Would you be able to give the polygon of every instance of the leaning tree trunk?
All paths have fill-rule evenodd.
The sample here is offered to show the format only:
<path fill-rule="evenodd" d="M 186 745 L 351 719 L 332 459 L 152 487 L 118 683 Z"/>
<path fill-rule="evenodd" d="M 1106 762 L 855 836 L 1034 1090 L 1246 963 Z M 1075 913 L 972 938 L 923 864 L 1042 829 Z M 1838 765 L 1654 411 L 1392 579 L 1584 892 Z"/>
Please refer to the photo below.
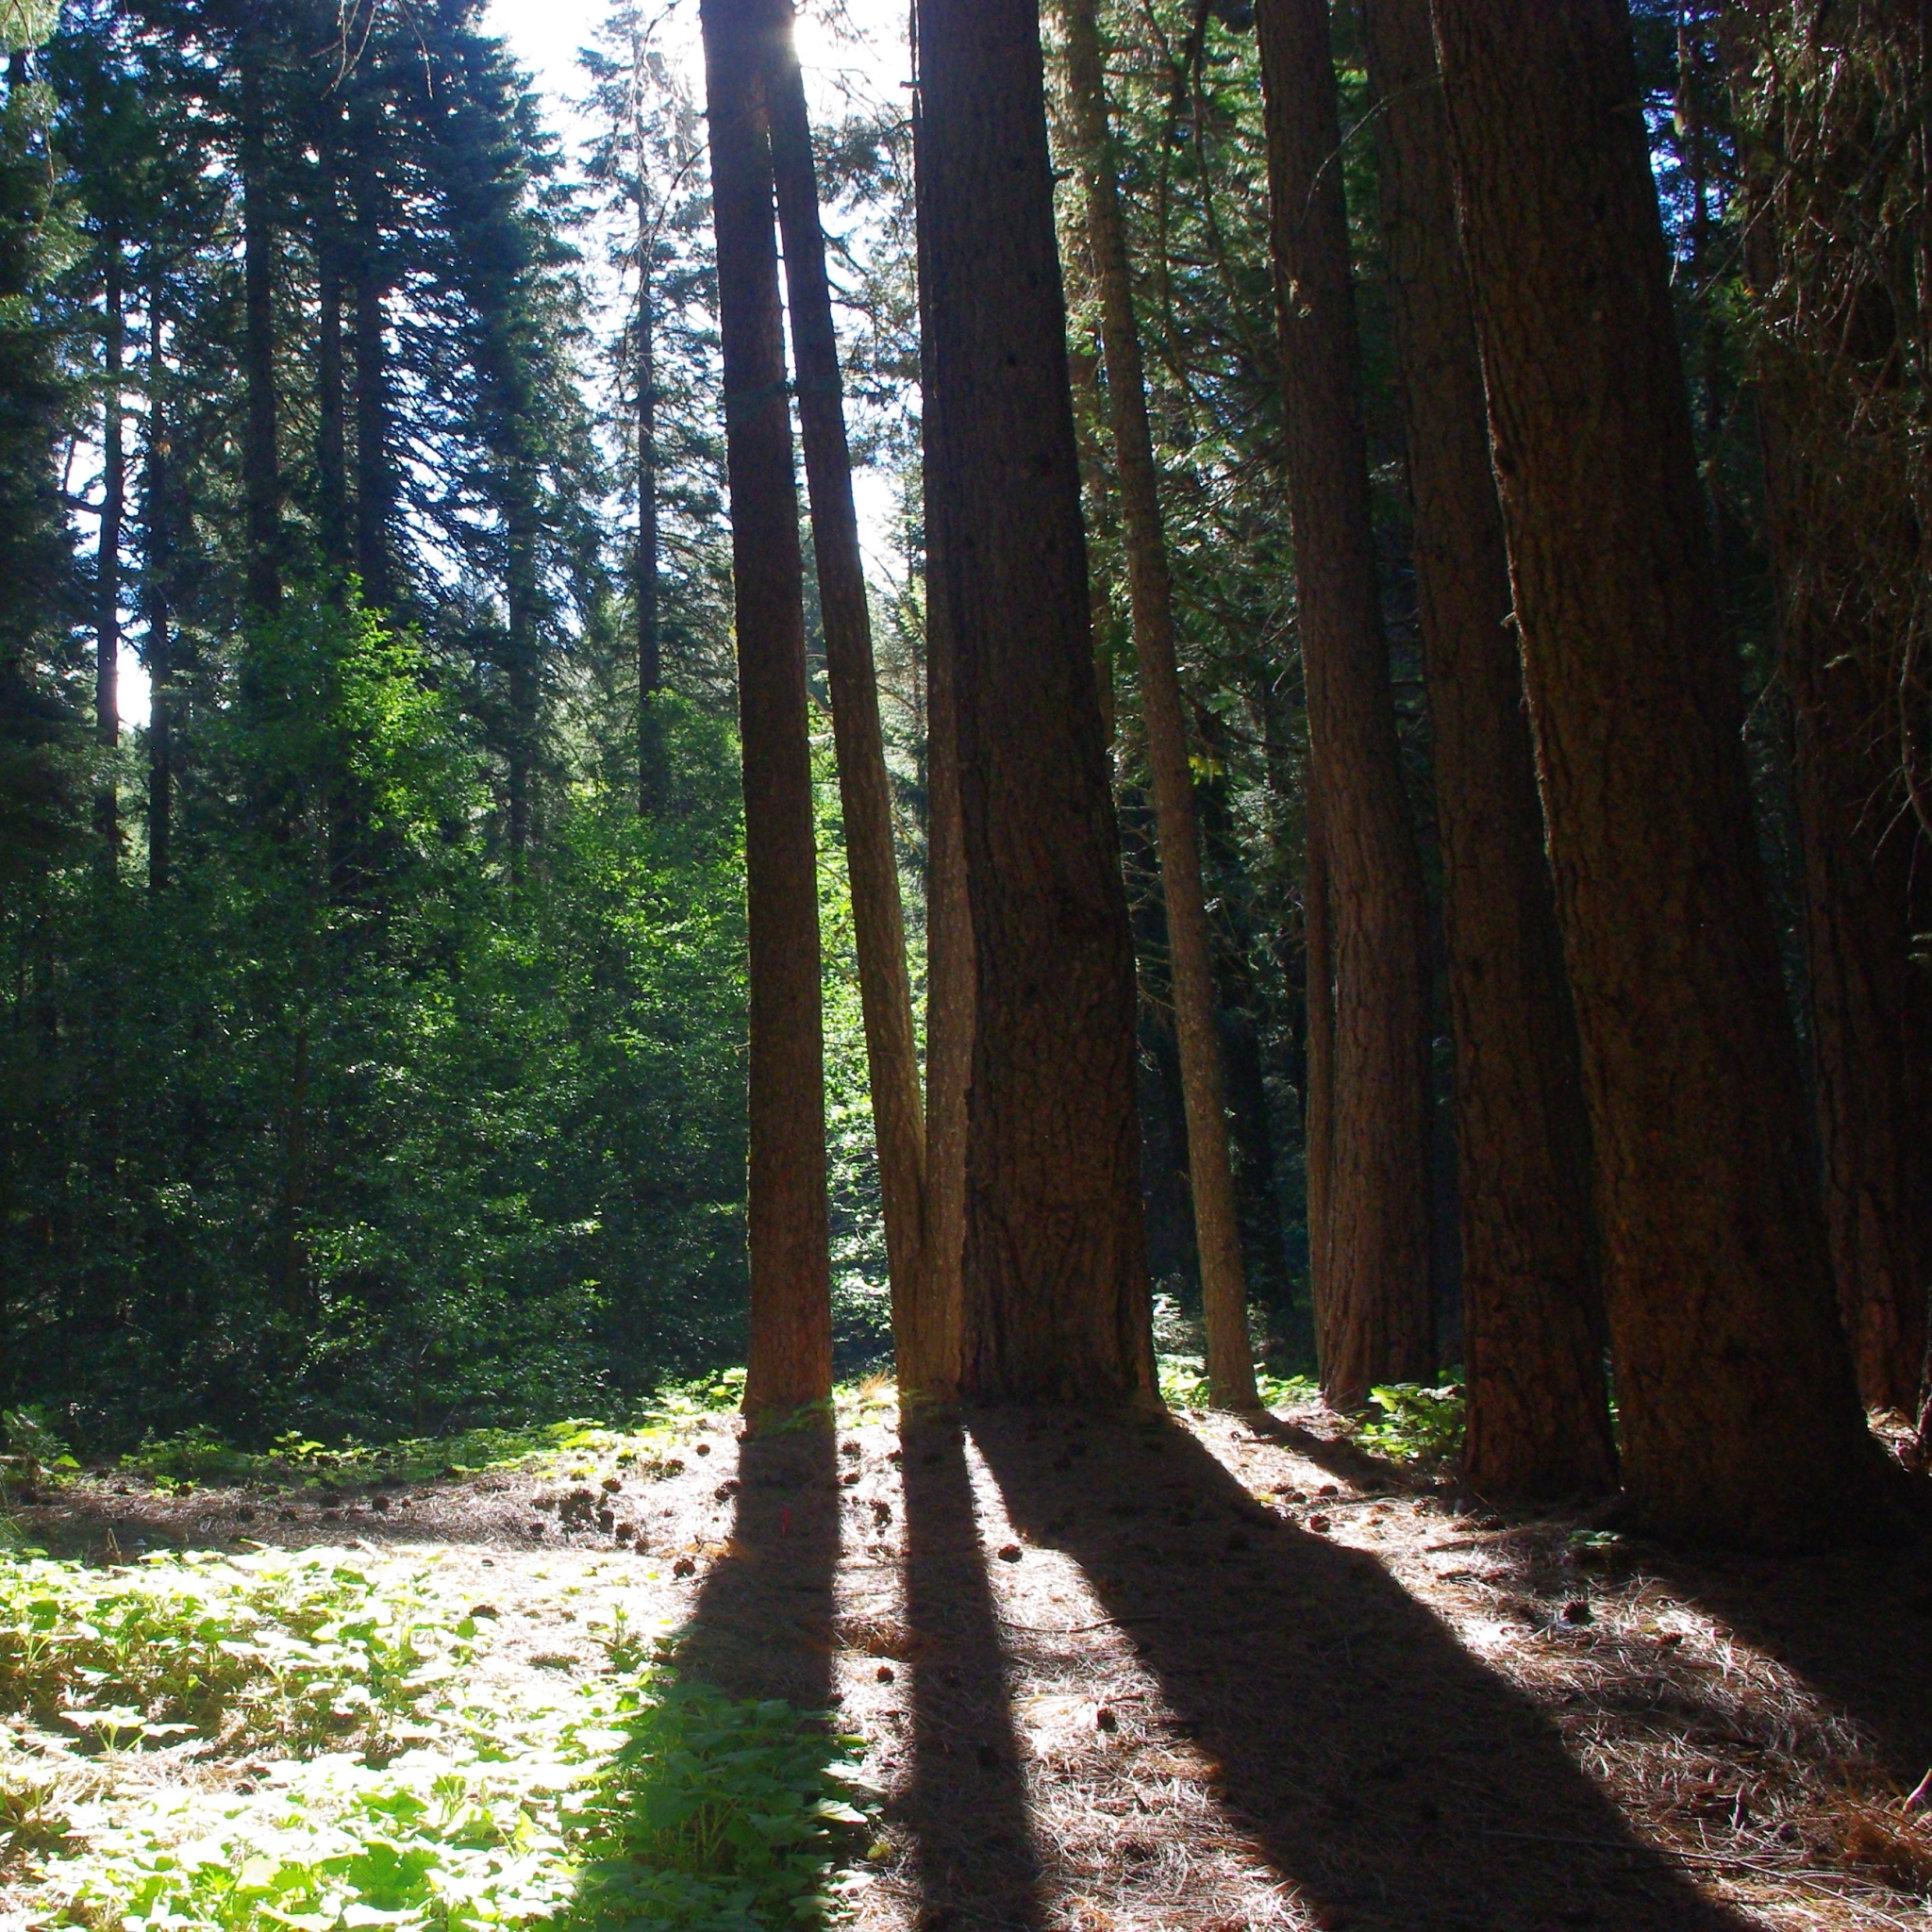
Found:
<path fill-rule="evenodd" d="M 842 391 L 806 97 L 793 42 L 791 0 L 773 0 L 770 26 L 771 138 L 788 293 L 850 880 L 895 1336 L 917 1328 L 927 1302 L 924 1281 L 925 1139 L 891 804 L 842 401 Z M 902 1391 L 932 1393 L 906 1377 L 906 1367 L 923 1368 L 916 1346 L 901 1371 Z"/>
<path fill-rule="evenodd" d="M 1454 183 L 1427 0 L 1371 0 L 1364 13 L 1376 117 L 1381 209 L 1403 397 L 1443 874 L 1449 991 L 1457 1052 L 1456 1095 L 1468 1421 L 1462 1473 L 1480 1495 L 1554 1497 L 1614 1487 L 1617 1465 L 1605 1388 L 1602 1301 L 1592 1268 L 1588 1137 L 1516 641 L 1503 519 L 1491 475 L 1481 367 L 1456 225 Z"/>
<path fill-rule="evenodd" d="M 1379 599 L 1346 215 L 1338 156 L 1341 141 L 1327 0 L 1264 0 L 1258 8 L 1282 352 L 1291 510 L 1310 741 L 1309 781 L 1325 874 L 1327 985 L 1318 986 L 1310 954 L 1309 1032 L 1325 1025 L 1328 1101 L 1321 1228 L 1310 1227 L 1324 1391 L 1338 1407 L 1358 1407 L 1375 1383 L 1428 1377 L 1436 1367 L 1429 1258 L 1431 1161 L 1426 911 L 1420 862 L 1402 783 L 1399 743 Z"/>
<path fill-rule="evenodd" d="M 1190 1176 L 1203 1297 L 1210 1397 L 1218 1407 L 1248 1411 L 1259 1407 L 1247 1322 L 1247 1299 L 1224 1091 L 1225 1083 L 1187 729 L 1177 667 L 1173 592 L 1124 227 L 1120 201 L 1094 0 L 1062 0 L 1070 92 L 1087 195 L 1088 227 L 1101 308 L 1103 342 L 1125 543 L 1130 604 L 1153 786 L 1187 1132 Z"/>
<path fill-rule="evenodd" d="M 802 564 L 774 221 L 772 159 L 758 61 L 759 0 L 702 0 L 725 399 L 745 810 L 751 1007 L 749 1208 L 751 1340 L 744 1407 L 753 1417 L 828 1399 L 832 1381 L 817 877 L 802 599 Z"/>
<path fill-rule="evenodd" d="M 1791 1024 L 1753 823 L 1738 666 L 1722 645 L 1709 550 L 1625 0 L 1436 0 L 1435 12 L 1557 891 L 1581 1041 L 1628 1492 L 1640 1517 L 1662 1532 L 1775 1546 L 1870 1530 L 1882 1512 L 1883 1461 L 1865 1427 L 1833 1301 Z"/>
<path fill-rule="evenodd" d="M 974 1039 L 967 1124 L 962 1389 L 975 1397 L 1096 1400 L 1152 1397 L 1153 1359 L 1136 1119 L 1133 961 L 1095 681 L 1035 0 L 927 0 L 921 14 L 924 272 L 930 335 L 927 509 L 953 679 L 950 694 L 974 956 Z"/>
<path fill-rule="evenodd" d="M 245 576 L 248 600 L 258 610 L 274 611 L 281 602 L 281 488 L 275 360 L 275 238 L 264 92 L 264 0 L 246 0 L 237 47 L 240 79 L 239 166 L 242 189 L 245 412 L 242 460 L 247 556 Z"/>
<path fill-rule="evenodd" d="M 112 758 L 119 741 L 118 675 L 120 643 L 121 553 L 125 500 L 125 463 L 123 381 L 125 326 L 123 253 L 118 234 L 107 236 L 104 284 L 102 464 L 102 508 L 99 515 L 95 591 L 95 741 L 105 760 L 93 808 L 101 867 L 110 876 L 117 867 L 120 845 L 119 805 Z"/>

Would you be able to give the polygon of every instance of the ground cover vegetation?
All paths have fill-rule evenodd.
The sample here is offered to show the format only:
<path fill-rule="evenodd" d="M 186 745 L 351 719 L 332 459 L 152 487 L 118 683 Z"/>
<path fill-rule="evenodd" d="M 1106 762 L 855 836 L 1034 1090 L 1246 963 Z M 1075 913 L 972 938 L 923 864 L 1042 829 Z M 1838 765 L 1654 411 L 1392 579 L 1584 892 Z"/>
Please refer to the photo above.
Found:
<path fill-rule="evenodd" d="M 1897 1659 L 1924 1635 L 1932 1195 L 1926 17 L 1918 0 L 921 0 L 908 89 L 873 96 L 801 68 L 791 0 L 615 1 L 585 25 L 580 136 L 568 150 L 475 0 L 0 0 L 0 1911 L 92 1924 L 1900 1924 L 1924 1917 L 1932 1713 Z"/>

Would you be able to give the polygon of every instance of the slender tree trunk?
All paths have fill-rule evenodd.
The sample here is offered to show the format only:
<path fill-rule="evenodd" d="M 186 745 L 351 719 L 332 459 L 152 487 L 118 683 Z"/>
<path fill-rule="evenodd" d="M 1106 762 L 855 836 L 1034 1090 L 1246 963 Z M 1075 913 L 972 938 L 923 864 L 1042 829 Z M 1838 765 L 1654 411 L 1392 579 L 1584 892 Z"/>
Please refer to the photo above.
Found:
<path fill-rule="evenodd" d="M 752 1307 L 746 1412 L 786 1411 L 828 1397 L 832 1386 L 818 902 L 798 520 L 774 219 L 772 158 L 759 69 L 758 16 L 765 0 L 702 0 L 725 392 L 745 804 L 751 986 L 749 1229 Z"/>
<path fill-rule="evenodd" d="M 262 69 L 265 52 L 264 0 L 246 0 L 237 46 L 241 93 L 239 160 L 242 186 L 245 422 L 243 451 L 243 487 L 247 545 L 246 586 L 250 605 L 264 612 L 278 609 L 281 597 L 281 480 L 279 469 L 274 294 L 275 241 Z"/>
<path fill-rule="evenodd" d="M 1309 791 L 1317 795 L 1326 887 L 1329 985 L 1321 1000 L 1310 983 L 1310 1040 L 1326 1007 L 1330 1100 L 1319 1250 L 1317 1322 L 1324 1392 L 1337 1407 L 1358 1407 L 1375 1383 L 1427 1378 L 1437 1366 L 1429 1266 L 1431 1110 L 1426 915 L 1420 863 L 1407 805 L 1380 606 L 1360 392 L 1359 356 L 1341 169 L 1339 115 L 1326 0 L 1266 0 L 1258 7 L 1282 349 L 1291 512 L 1310 737 Z"/>
<path fill-rule="evenodd" d="M 924 1307 L 924 1129 L 891 794 L 879 709 L 868 601 L 852 487 L 840 369 L 806 97 L 793 42 L 791 0 L 774 0 L 770 11 L 771 142 L 781 231 L 835 736 L 896 1334 L 916 1330 Z"/>
<path fill-rule="evenodd" d="M 95 740 L 106 760 L 110 761 L 119 741 L 118 670 L 120 643 L 121 555 L 125 502 L 125 467 L 123 382 L 125 325 L 122 242 L 117 233 L 107 237 L 104 290 L 102 478 L 103 497 L 98 530 L 95 597 Z M 119 805 L 112 763 L 106 761 L 95 801 L 95 828 L 100 841 L 100 862 L 109 875 L 117 868 L 120 844 Z"/>
<path fill-rule="evenodd" d="M 637 388 L 636 455 L 638 525 L 633 587 L 638 689 L 639 810 L 645 817 L 662 808 L 668 789 L 662 726 L 656 702 L 662 684 L 659 576 L 659 523 L 658 494 L 657 372 L 653 225 L 640 186 L 639 287 L 636 333 Z"/>
<path fill-rule="evenodd" d="M 1427 0 L 1370 0 L 1365 15 L 1378 146 L 1381 208 L 1402 383 L 1443 870 L 1449 988 L 1457 1051 L 1456 1109 L 1468 1418 L 1463 1474 L 1479 1494 L 1552 1497 L 1613 1488 L 1617 1470 L 1604 1379 L 1605 1328 L 1592 1264 L 1588 1137 L 1516 641 L 1505 533 L 1491 472 L 1481 366 L 1455 221 L 1455 189 Z"/>
<path fill-rule="evenodd" d="M 346 573 L 352 562 L 344 401 L 343 288 L 339 142 L 340 112 L 333 92 L 320 105 L 323 117 L 320 195 L 315 239 L 318 304 L 316 463 L 321 549 L 331 573 Z"/>
<path fill-rule="evenodd" d="M 1153 1367 L 1136 1121 L 1133 961 L 1094 674 L 1036 0 L 927 0 L 921 17 L 927 297 L 935 412 L 928 420 L 929 503 L 953 677 L 951 695 L 974 960 L 974 1046 L 968 1102 L 962 1390 L 979 1398 L 1150 1399 Z"/>
<path fill-rule="evenodd" d="M 1228 1134 L 1224 1075 L 1188 739 L 1177 667 L 1172 584 L 1107 98 L 1094 0 L 1062 0 L 1069 83 L 1087 195 L 1088 227 L 1099 293 L 1111 418 L 1127 558 L 1129 595 L 1153 785 L 1187 1131 L 1190 1177 L 1203 1295 L 1210 1398 L 1220 1408 L 1258 1408 L 1247 1320 L 1247 1295 Z"/>
<path fill-rule="evenodd" d="M 1339 1339 L 1324 1326 L 1340 1305 L 1334 1291 L 1329 1240 L 1335 1123 L 1335 992 L 1330 876 L 1322 811 L 1323 798 L 1310 769 L 1305 793 L 1303 902 L 1305 958 L 1306 1072 L 1303 1103 L 1305 1190 L 1311 1294 L 1318 1359 L 1324 1363 L 1339 1357 Z"/>
<path fill-rule="evenodd" d="M 966 879 L 955 702 L 955 660 L 942 595 L 938 535 L 928 517 L 925 531 L 925 634 L 927 675 L 927 974 L 924 1298 L 908 1334 L 896 1337 L 901 1382 L 924 1389 L 941 1403 L 958 1394 L 962 1368 L 966 1204 L 967 1103 L 973 1055 L 974 947 Z M 934 500 L 933 429 L 940 400 L 933 371 L 928 240 L 927 140 L 920 92 L 915 91 L 913 108 L 918 239 L 925 503 Z"/>
<path fill-rule="evenodd" d="M 1722 638 L 1662 236 L 1624 0 L 1436 0 L 1435 13 L 1557 891 L 1582 1051 L 1628 1491 L 1640 1516 L 1662 1532 L 1776 1546 L 1869 1532 L 1882 1513 L 1883 1461 L 1864 1425 L 1833 1300 L 1798 1071 L 1745 774 L 1740 677 Z"/>
<path fill-rule="evenodd" d="M 164 343 L 163 277 L 158 274 L 148 298 L 150 329 L 146 473 L 144 490 L 142 592 L 146 628 L 146 664 L 151 692 L 148 735 L 148 878 L 151 891 L 165 891 L 171 880 L 174 773 L 174 673 L 167 576 L 173 563 L 173 525 L 169 512 L 172 483 Z"/>
<path fill-rule="evenodd" d="M 390 530 L 393 513 L 393 480 L 389 452 L 390 418 L 385 303 L 376 257 L 379 244 L 366 226 L 355 296 L 354 331 L 357 427 L 356 558 L 365 603 L 377 609 L 389 608 L 395 596 L 391 569 Z"/>

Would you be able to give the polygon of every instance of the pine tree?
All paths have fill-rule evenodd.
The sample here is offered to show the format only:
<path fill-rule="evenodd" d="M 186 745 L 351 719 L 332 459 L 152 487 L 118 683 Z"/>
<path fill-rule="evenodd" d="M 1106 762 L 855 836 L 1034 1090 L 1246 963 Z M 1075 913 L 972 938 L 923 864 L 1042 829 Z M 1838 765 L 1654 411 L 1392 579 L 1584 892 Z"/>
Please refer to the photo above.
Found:
<path fill-rule="evenodd" d="M 981 1398 L 1132 1400 L 1151 1393 L 1153 1370 L 1135 1110 L 1132 961 L 1095 682 L 1061 288 L 1053 219 L 1037 6 L 1030 0 L 943 1 L 921 9 L 921 234 L 924 314 L 931 340 L 925 410 L 928 515 L 947 690 L 973 951 L 973 1048 L 965 1131 L 962 1391 Z"/>

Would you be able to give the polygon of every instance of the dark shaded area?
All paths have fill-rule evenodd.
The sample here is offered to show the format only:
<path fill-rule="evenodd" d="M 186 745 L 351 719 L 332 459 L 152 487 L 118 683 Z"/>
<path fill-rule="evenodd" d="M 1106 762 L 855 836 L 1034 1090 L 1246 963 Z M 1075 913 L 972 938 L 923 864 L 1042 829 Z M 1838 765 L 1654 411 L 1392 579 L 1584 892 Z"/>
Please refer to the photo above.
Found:
<path fill-rule="evenodd" d="M 740 1446 L 732 1534 L 725 1551 L 706 1575 L 678 1658 L 688 1671 L 737 1698 L 781 1698 L 801 1711 L 824 1709 L 831 1695 L 833 1580 L 840 1548 L 840 1496 L 834 1432 L 828 1421 L 749 1434 Z"/>
<path fill-rule="evenodd" d="M 1643 1565 L 1727 1625 L 1742 1641 L 1767 1654 L 1870 1728 L 1888 1771 L 1908 1790 L 1932 1764 L 1932 1674 L 1925 1663 L 1932 1647 L 1932 1552 L 1922 1549 L 1781 1559 L 1743 1557 L 1700 1560 L 1644 1548 Z"/>
<path fill-rule="evenodd" d="M 1191 1438 L 1168 1423 L 1086 1422 L 1087 1456 L 1066 1457 L 1058 1431 L 1030 1436 L 1025 1417 L 995 1410 L 973 1418 L 974 1438 L 996 1474 L 1011 1517 L 1032 1540 L 1068 1552 L 1160 1682 L 1185 1733 L 1218 1762 L 1224 1803 L 1329 1925 L 1390 1932 L 1541 1932 L 1567 1924 L 1641 1932 L 1741 1932 L 1745 1922 L 1703 1899 L 1678 1871 L 1631 1835 L 1619 1812 L 1568 1758 L 1556 1727 L 1530 1703 L 1487 1671 L 1368 1557 L 1340 1549 L 1273 1517 Z"/>
<path fill-rule="evenodd" d="M 909 1423 L 902 1432 L 904 1494 L 907 1516 L 906 1596 L 914 1647 L 912 1699 L 914 1771 L 909 1790 L 893 1806 L 892 1819 L 914 1833 L 924 1927 L 1031 1926 L 1040 1924 L 1039 1875 L 996 1614 L 976 1524 L 962 1431 L 955 1422 Z"/>

